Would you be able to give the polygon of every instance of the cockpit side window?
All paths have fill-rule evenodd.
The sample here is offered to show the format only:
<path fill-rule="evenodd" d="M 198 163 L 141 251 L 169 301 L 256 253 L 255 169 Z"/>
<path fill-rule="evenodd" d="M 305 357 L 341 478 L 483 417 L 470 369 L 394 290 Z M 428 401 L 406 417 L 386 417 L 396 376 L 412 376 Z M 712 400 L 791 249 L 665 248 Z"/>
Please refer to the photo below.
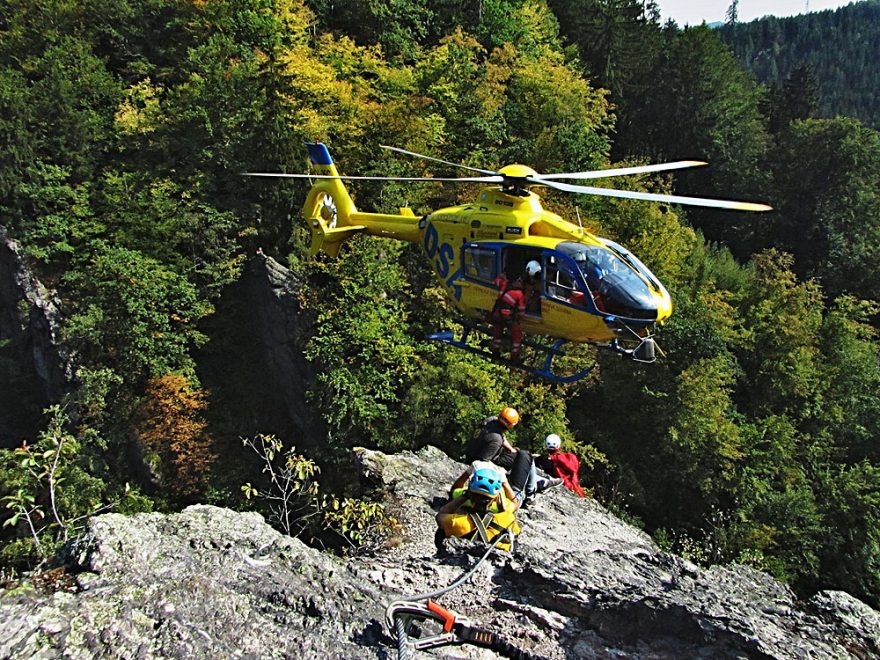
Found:
<path fill-rule="evenodd" d="M 633 254 L 618 244 L 608 239 L 601 238 L 600 240 L 621 255 L 623 259 L 627 262 L 653 285 L 655 289 L 661 287 L 653 273 Z"/>
<path fill-rule="evenodd" d="M 598 311 L 636 319 L 654 319 L 657 314 L 657 303 L 647 283 L 655 280 L 643 265 L 639 268 L 633 256 L 625 252 L 616 252 L 609 247 L 569 242 L 557 244 L 557 250 L 573 259 L 583 277 Z"/>
<path fill-rule="evenodd" d="M 546 262 L 545 287 L 545 292 L 549 297 L 562 300 L 569 301 L 575 291 L 575 280 L 572 272 L 569 266 L 554 256 L 549 256 Z"/>

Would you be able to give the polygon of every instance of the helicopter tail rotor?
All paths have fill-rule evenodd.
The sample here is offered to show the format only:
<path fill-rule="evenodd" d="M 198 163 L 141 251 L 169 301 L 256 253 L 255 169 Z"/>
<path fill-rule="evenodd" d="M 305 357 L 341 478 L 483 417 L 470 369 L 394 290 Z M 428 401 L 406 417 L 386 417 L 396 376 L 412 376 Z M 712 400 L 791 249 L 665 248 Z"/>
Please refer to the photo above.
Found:
<path fill-rule="evenodd" d="M 304 216 L 309 224 L 312 236 L 310 252 L 313 256 L 322 250 L 333 256 L 337 256 L 342 243 L 357 233 L 364 231 L 364 227 L 351 222 L 351 217 L 357 210 L 343 182 L 339 176 L 326 145 L 319 143 L 307 143 L 310 161 L 320 177 L 315 180 L 307 196 L 303 209 Z"/>

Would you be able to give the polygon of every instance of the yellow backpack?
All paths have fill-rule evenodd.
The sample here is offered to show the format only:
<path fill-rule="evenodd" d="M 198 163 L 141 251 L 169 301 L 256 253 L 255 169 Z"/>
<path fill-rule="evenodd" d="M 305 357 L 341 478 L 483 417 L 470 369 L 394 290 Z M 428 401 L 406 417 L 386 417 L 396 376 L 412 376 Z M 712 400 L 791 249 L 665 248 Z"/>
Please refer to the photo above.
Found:
<path fill-rule="evenodd" d="M 501 510 L 490 511 L 480 512 L 468 509 L 466 502 L 461 511 L 446 518 L 443 524 L 444 533 L 447 537 L 452 536 L 477 540 L 487 545 L 491 544 L 497 536 L 509 528 L 515 536 L 521 532 L 521 528 L 513 511 Z M 506 541 L 498 542 L 496 547 L 503 550 L 510 551 L 513 543 Z"/>

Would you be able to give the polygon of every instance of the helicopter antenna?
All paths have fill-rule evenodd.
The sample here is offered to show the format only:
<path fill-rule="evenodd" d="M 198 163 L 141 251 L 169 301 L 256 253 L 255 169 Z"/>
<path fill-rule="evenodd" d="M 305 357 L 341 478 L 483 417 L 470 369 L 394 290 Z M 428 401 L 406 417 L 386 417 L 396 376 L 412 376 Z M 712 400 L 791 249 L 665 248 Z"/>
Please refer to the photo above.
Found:
<path fill-rule="evenodd" d="M 579 208 L 579 206 L 576 206 L 576 212 L 578 223 L 578 224 L 580 228 L 581 235 L 583 235 L 584 231 L 581 219 Z"/>

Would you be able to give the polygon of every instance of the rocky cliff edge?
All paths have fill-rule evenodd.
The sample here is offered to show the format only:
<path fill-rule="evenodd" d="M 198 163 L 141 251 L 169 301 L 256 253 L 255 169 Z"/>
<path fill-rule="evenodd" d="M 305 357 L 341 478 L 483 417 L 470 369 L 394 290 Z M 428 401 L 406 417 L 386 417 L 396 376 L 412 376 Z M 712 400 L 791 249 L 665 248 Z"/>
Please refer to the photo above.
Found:
<path fill-rule="evenodd" d="M 374 556 L 339 560 L 269 528 L 260 515 L 198 505 L 177 514 L 102 515 L 91 520 L 86 531 L 69 549 L 68 578 L 60 579 L 50 594 L 33 581 L 0 591 L 0 655 L 4 658 L 226 658 L 397 658 L 397 649 L 383 622 L 385 607 L 391 600 L 448 586 L 475 564 L 481 553 L 458 542 L 449 557 L 437 558 L 433 544 L 435 507 L 462 466 L 432 447 L 391 456 L 359 449 L 355 457 L 363 479 L 386 492 L 389 507 L 403 525 L 404 535 Z M 739 565 L 704 569 L 658 549 L 648 536 L 617 519 L 593 501 L 580 499 L 561 488 L 543 493 L 521 516 L 524 529 L 516 556 L 493 557 L 479 566 L 471 580 L 442 596 L 439 602 L 500 635 L 513 646 L 544 658 L 880 658 L 880 614 L 846 593 L 825 591 L 802 603 L 788 588 L 766 575 Z M 494 652 L 470 646 L 446 646 L 415 657 L 496 658 Z"/>

